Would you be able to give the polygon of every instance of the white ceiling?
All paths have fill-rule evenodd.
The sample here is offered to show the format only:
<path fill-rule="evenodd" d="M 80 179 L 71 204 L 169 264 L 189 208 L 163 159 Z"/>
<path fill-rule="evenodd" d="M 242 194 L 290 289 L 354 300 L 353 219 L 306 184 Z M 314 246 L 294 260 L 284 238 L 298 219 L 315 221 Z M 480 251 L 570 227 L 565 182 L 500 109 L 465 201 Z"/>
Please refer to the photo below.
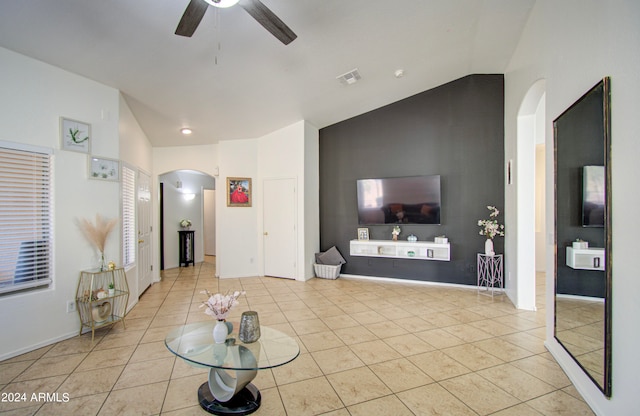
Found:
<path fill-rule="evenodd" d="M 119 89 L 124 95 L 136 118 L 154 146 L 206 144 L 224 140 L 259 137 L 303 119 L 321 128 L 418 93 L 472 73 L 503 73 L 516 45 L 534 0 L 261 0 L 299 36 L 289 46 L 283 45 L 237 5 L 226 10 L 209 7 L 193 38 L 178 37 L 174 32 L 189 0 L 1 0 L 0 5 L 0 46 L 26 55 Z M 363 79 L 354 85 L 344 86 L 335 77 L 355 68 L 359 69 Z M 190 126 L 195 132 L 188 138 L 178 133 L 182 126 Z M 396 69 L 405 69 L 402 79 L 394 76 Z"/>

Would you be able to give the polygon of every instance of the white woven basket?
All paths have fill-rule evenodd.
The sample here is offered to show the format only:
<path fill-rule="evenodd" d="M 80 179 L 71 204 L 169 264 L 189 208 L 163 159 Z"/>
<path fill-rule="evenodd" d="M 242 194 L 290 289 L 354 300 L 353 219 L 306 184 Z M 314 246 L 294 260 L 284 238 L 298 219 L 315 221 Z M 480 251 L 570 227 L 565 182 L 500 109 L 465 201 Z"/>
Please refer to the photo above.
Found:
<path fill-rule="evenodd" d="M 316 276 L 320 278 L 329 279 L 336 279 L 340 275 L 341 265 L 332 265 L 320 264 L 314 263 L 314 268 Z"/>

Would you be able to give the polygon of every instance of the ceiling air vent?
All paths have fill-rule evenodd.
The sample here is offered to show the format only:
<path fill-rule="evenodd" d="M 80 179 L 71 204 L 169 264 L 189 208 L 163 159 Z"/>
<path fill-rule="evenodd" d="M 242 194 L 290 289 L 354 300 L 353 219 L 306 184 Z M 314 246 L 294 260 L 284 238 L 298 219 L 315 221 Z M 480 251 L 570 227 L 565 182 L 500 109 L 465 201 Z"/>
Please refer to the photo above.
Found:
<path fill-rule="evenodd" d="M 338 80 L 345 85 L 351 85 L 355 83 L 362 78 L 357 68 L 348 72 L 337 77 Z"/>

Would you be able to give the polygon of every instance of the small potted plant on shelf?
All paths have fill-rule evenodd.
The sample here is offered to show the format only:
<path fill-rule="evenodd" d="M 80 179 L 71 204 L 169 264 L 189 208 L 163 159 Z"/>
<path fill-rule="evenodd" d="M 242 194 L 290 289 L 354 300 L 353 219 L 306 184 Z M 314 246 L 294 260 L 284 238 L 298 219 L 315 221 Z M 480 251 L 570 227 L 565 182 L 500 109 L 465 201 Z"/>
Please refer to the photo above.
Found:
<path fill-rule="evenodd" d="M 115 287 L 114 282 L 110 282 L 108 285 L 108 292 L 109 296 L 114 296 L 115 292 Z"/>

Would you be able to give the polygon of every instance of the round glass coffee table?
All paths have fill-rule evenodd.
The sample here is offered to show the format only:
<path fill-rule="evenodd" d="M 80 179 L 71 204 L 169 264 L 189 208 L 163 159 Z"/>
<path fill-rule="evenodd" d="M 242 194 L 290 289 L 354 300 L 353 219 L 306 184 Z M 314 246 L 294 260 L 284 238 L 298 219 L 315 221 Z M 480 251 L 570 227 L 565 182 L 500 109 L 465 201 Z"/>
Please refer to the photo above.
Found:
<path fill-rule="evenodd" d="M 193 366 L 209 369 L 208 382 L 203 383 L 198 390 L 198 399 L 201 407 L 210 413 L 218 415 L 247 415 L 259 409 L 261 399 L 260 391 L 251 383 L 259 370 L 277 367 L 290 362 L 298 356 L 300 351 L 298 343 L 291 337 L 277 330 L 264 326 L 259 327 L 261 335 L 257 342 L 244 344 L 237 337 L 237 330 L 229 335 L 224 344 L 214 344 L 212 333 L 216 320 L 184 325 L 171 331 L 165 339 L 165 344 L 170 351 Z"/>

